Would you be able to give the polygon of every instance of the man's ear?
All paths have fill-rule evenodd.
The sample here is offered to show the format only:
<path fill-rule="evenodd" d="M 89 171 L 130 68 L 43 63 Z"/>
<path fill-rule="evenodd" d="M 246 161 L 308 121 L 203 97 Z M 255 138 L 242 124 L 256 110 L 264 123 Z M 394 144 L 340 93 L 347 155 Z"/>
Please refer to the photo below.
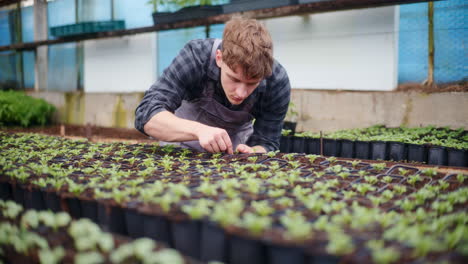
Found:
<path fill-rule="evenodd" d="M 216 55 L 215 57 L 217 66 L 220 68 L 221 68 L 222 62 L 222 54 L 221 50 L 217 49 L 216 51 Z"/>

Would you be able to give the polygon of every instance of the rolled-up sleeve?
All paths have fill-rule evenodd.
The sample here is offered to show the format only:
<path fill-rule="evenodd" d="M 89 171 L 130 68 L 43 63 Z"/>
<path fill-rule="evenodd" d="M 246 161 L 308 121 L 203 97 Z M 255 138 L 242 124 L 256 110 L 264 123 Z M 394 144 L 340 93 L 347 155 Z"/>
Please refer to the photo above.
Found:
<path fill-rule="evenodd" d="M 144 125 L 155 115 L 160 112 L 167 111 L 173 112 L 178 108 L 188 92 L 192 89 L 198 88 L 197 84 L 200 82 L 204 67 L 202 66 L 206 58 L 204 50 L 206 45 L 200 40 L 189 41 L 174 59 L 168 68 L 165 69 L 161 77 L 146 91 L 142 100 L 136 109 L 135 114 L 135 128 L 145 134 L 144 129 Z"/>
<path fill-rule="evenodd" d="M 254 131 L 247 144 L 251 146 L 259 145 L 264 147 L 268 151 L 273 151 L 278 150 L 283 122 L 287 112 L 290 99 L 290 95 L 291 89 L 289 79 L 286 71 L 279 63 L 275 62 L 274 69 L 272 76 L 266 79 L 266 89 L 261 102 L 259 102 L 254 113 L 255 120 L 254 125 Z"/>

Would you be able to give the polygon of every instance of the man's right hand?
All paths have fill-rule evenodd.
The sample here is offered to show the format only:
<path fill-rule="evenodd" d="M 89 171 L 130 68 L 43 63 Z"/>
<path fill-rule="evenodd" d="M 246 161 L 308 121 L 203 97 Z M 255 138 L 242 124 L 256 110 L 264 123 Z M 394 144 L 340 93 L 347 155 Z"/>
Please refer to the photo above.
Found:
<path fill-rule="evenodd" d="M 225 152 L 229 154 L 233 154 L 233 148 L 231 140 L 226 130 L 201 124 L 200 125 L 195 132 L 198 138 L 199 143 L 203 148 L 209 152 L 213 153 L 220 152 Z"/>
<path fill-rule="evenodd" d="M 167 111 L 162 111 L 153 116 L 145 125 L 144 128 L 145 133 L 161 141 L 175 142 L 190 141 L 198 140 L 201 146 L 207 151 L 212 153 L 219 152 L 226 152 L 229 154 L 233 154 L 233 147 L 229 136 L 226 130 L 219 128 L 205 125 L 201 123 L 194 121 L 183 119 L 176 116 L 172 113 Z"/>

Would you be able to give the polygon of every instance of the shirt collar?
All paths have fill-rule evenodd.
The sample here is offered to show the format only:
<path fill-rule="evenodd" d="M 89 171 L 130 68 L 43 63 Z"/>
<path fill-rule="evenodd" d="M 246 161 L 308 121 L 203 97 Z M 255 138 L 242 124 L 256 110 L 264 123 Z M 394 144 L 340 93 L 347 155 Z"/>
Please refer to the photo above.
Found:
<path fill-rule="evenodd" d="M 207 73 L 208 77 L 212 79 L 212 80 L 219 81 L 220 79 L 220 69 L 217 65 L 215 56 L 214 55 L 212 59 L 210 53 L 210 61 L 208 66 Z M 217 48 L 220 49 L 222 42 L 221 42 Z"/>

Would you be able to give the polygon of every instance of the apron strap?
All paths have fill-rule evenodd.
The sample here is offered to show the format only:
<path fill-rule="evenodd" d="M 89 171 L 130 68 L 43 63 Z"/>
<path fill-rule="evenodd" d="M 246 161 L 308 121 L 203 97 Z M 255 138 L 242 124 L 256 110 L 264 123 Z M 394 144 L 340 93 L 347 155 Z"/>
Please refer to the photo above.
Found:
<path fill-rule="evenodd" d="M 215 39 L 212 49 L 211 54 L 210 60 L 210 64 L 214 62 L 215 64 L 215 61 L 216 51 L 219 46 L 219 45 L 222 41 L 222 39 Z"/>
<path fill-rule="evenodd" d="M 212 64 L 216 64 L 216 52 L 219 46 L 222 41 L 222 39 L 215 39 L 212 47 L 210 59 L 210 67 L 214 65 Z M 203 93 L 205 97 L 207 97 L 212 98 L 215 90 L 215 83 L 211 82 L 207 82 L 207 87 L 205 87 Z"/>

